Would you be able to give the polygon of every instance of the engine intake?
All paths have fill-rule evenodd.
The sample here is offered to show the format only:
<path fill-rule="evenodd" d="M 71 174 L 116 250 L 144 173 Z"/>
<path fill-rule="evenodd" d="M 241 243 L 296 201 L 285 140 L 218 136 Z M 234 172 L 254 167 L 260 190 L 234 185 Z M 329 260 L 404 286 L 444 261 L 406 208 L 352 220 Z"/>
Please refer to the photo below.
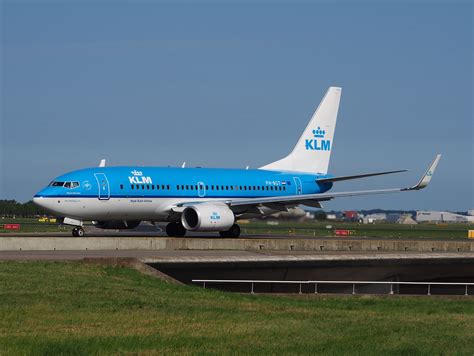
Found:
<path fill-rule="evenodd" d="M 188 230 L 193 231 L 224 231 L 230 229 L 234 223 L 235 219 L 234 213 L 225 205 L 209 204 L 201 204 L 187 207 L 182 213 L 181 218 L 182 225 Z"/>

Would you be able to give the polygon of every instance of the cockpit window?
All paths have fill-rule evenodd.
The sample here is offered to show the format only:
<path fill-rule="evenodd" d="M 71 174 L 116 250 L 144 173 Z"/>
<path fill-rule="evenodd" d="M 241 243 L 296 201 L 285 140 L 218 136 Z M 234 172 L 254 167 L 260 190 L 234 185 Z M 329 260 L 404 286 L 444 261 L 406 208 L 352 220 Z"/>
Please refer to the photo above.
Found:
<path fill-rule="evenodd" d="M 50 185 L 50 186 L 55 187 L 62 187 L 64 184 L 64 182 L 57 181 L 53 181 Z"/>
<path fill-rule="evenodd" d="M 64 187 L 69 189 L 73 189 L 79 187 L 79 182 L 66 182 L 65 184 L 64 182 Z"/>

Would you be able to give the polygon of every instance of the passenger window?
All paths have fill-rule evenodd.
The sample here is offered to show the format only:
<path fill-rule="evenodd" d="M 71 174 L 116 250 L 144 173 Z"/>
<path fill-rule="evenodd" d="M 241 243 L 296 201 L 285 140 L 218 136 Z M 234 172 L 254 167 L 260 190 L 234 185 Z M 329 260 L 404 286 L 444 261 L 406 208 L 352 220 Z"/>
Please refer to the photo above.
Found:
<path fill-rule="evenodd" d="M 286 186 L 283 186 L 283 190 L 286 191 Z"/>
<path fill-rule="evenodd" d="M 190 187 L 191 190 L 194 190 L 194 186 L 192 184 Z"/>
<path fill-rule="evenodd" d="M 155 189 L 155 185 L 153 183 L 152 188 L 153 191 Z"/>
<path fill-rule="evenodd" d="M 235 188 L 231 185 L 230 188 L 232 190 Z"/>
<path fill-rule="evenodd" d="M 147 190 L 151 189 L 150 188 L 150 185 L 147 185 Z"/>
<path fill-rule="evenodd" d="M 186 190 L 189 190 L 189 185 L 186 185 Z"/>
<path fill-rule="evenodd" d="M 145 189 L 145 185 L 142 185 L 141 188 L 143 191 Z"/>
<path fill-rule="evenodd" d="M 137 190 L 141 187 L 137 184 L 136 187 Z"/>
<path fill-rule="evenodd" d="M 219 190 L 219 186 L 217 184 L 216 186 L 216 190 Z"/>
<path fill-rule="evenodd" d="M 206 191 L 207 190 L 209 189 L 207 184 L 205 187 Z"/>
<path fill-rule="evenodd" d="M 211 190 L 214 190 L 214 185 L 211 185 Z"/>
<path fill-rule="evenodd" d="M 229 186 L 226 186 L 226 190 L 229 190 Z"/>
<path fill-rule="evenodd" d="M 184 185 L 181 185 L 181 190 L 184 190 Z"/>
<path fill-rule="evenodd" d="M 253 186 L 253 190 L 256 190 L 256 188 L 257 187 Z"/>
<path fill-rule="evenodd" d="M 198 186 L 196 184 L 195 189 L 198 190 Z"/>
<path fill-rule="evenodd" d="M 180 186 L 178 185 L 176 185 L 176 189 L 179 190 L 180 190 Z"/>
<path fill-rule="evenodd" d="M 266 190 L 268 191 L 269 190 L 269 186 L 266 186 Z"/>
<path fill-rule="evenodd" d="M 160 190 L 160 185 L 157 184 L 156 187 L 157 190 Z"/>
<path fill-rule="evenodd" d="M 123 190 L 123 184 L 120 184 L 120 189 Z"/>
<path fill-rule="evenodd" d="M 244 190 L 247 190 L 247 186 L 244 186 Z"/>
<path fill-rule="evenodd" d="M 165 185 L 163 183 L 162 188 L 162 190 L 165 190 Z"/>
<path fill-rule="evenodd" d="M 132 183 L 131 185 L 131 189 L 133 190 L 134 189 L 134 185 Z"/>

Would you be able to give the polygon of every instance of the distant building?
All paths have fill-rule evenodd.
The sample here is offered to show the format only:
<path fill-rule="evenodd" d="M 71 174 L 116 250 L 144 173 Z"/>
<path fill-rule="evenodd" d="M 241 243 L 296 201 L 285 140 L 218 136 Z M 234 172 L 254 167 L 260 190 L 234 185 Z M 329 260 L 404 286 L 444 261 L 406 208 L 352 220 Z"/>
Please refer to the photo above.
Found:
<path fill-rule="evenodd" d="M 411 214 L 402 214 L 397 221 L 397 223 L 405 225 L 415 225 L 418 223 L 412 218 Z"/>
<path fill-rule="evenodd" d="M 474 209 L 470 209 L 472 210 L 468 210 L 468 215 L 470 216 L 474 216 Z"/>
<path fill-rule="evenodd" d="M 370 224 L 374 223 L 378 221 L 386 221 L 387 219 L 387 214 L 383 213 L 379 213 L 375 214 L 369 214 L 363 217 L 363 223 L 366 224 Z"/>
<path fill-rule="evenodd" d="M 326 218 L 329 220 L 336 220 L 337 217 L 336 214 L 327 214 Z"/>
<path fill-rule="evenodd" d="M 344 211 L 343 214 L 345 220 L 352 221 L 357 221 L 359 216 L 359 215 L 357 211 Z"/>
<path fill-rule="evenodd" d="M 386 221 L 392 223 L 397 223 L 401 217 L 402 215 L 398 213 L 389 213 L 388 215 L 387 213 Z"/>
<path fill-rule="evenodd" d="M 418 222 L 454 222 L 465 223 L 469 222 L 474 223 L 474 216 L 469 216 L 457 214 L 445 211 L 417 211 L 416 220 Z"/>

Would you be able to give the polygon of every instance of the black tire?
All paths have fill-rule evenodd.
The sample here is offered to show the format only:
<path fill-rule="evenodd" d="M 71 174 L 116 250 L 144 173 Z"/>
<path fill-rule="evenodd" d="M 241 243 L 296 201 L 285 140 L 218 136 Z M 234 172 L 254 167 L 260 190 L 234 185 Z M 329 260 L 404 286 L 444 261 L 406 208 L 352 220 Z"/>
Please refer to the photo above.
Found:
<path fill-rule="evenodd" d="M 181 223 L 169 223 L 166 227 L 166 232 L 168 236 L 173 237 L 184 237 L 187 231 Z"/>
<path fill-rule="evenodd" d="M 231 228 L 230 230 L 229 228 L 229 233 L 230 237 L 236 238 L 240 236 L 241 230 L 239 226 L 240 225 L 234 224 Z"/>
<path fill-rule="evenodd" d="M 236 238 L 240 236 L 240 232 L 241 232 L 239 225 L 235 224 L 228 230 L 219 232 L 220 236 L 223 237 L 232 238 Z"/>
<path fill-rule="evenodd" d="M 77 228 L 73 228 L 72 232 L 72 236 L 74 237 L 78 237 L 78 230 L 77 232 L 78 229 Z"/>
<path fill-rule="evenodd" d="M 171 237 L 176 236 L 176 230 L 177 228 L 175 223 L 168 223 L 166 227 L 166 232 L 167 236 Z"/>
<path fill-rule="evenodd" d="M 184 237 L 187 231 L 181 223 L 176 223 L 176 237 Z"/>
<path fill-rule="evenodd" d="M 85 232 L 83 228 L 82 227 L 78 227 L 80 228 L 77 228 L 76 236 L 79 237 L 83 237 L 85 236 Z"/>

